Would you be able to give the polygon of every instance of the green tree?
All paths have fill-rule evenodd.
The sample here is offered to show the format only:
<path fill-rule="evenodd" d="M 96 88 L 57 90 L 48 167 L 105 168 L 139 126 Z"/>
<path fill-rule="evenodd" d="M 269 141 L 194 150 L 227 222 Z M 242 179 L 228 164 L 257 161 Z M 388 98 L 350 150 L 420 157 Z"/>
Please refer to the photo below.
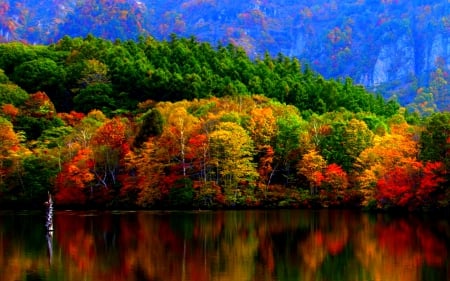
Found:
<path fill-rule="evenodd" d="M 298 152 L 300 144 L 299 140 L 302 131 L 306 123 L 301 118 L 295 108 L 291 107 L 287 107 L 282 115 L 277 118 L 277 126 L 278 130 L 275 139 L 274 150 L 275 148 L 275 159 L 274 168 L 275 172 L 282 175 L 285 184 L 289 184 L 293 179 L 293 175 L 295 175 L 295 164 L 300 156 Z"/>
<path fill-rule="evenodd" d="M 111 84 L 98 83 L 89 85 L 85 88 L 81 89 L 78 95 L 74 99 L 74 106 L 75 110 L 85 113 L 87 113 L 92 110 L 96 109 L 100 110 L 105 113 L 109 113 L 117 109 L 116 102 L 113 96 L 113 90 Z"/>
<path fill-rule="evenodd" d="M 161 114 L 159 110 L 155 109 L 150 109 L 141 118 L 142 122 L 139 127 L 133 143 L 133 146 L 138 148 L 151 137 L 158 136 L 162 134 L 163 128 L 163 119 Z"/>
<path fill-rule="evenodd" d="M 25 62 L 15 67 L 14 72 L 11 77 L 11 80 L 30 93 L 41 91 L 45 92 L 58 107 L 58 110 L 66 110 L 66 92 L 64 87 L 65 77 L 65 70 L 53 60 L 42 57 L 37 59 Z"/>
<path fill-rule="evenodd" d="M 425 127 L 423 132 L 421 134 L 419 144 L 420 148 L 419 155 L 419 159 L 423 161 L 437 162 L 441 162 L 445 164 L 447 171 L 450 167 L 450 112 L 441 112 L 439 113 L 435 113 L 426 119 Z"/>
<path fill-rule="evenodd" d="M 12 104 L 16 106 L 21 106 L 28 99 L 28 95 L 26 91 L 23 90 L 23 89 L 16 85 L 11 83 L 7 83 L 5 84 L 0 84 L 0 104 Z"/>
<path fill-rule="evenodd" d="M 42 202 L 47 196 L 47 192 L 52 189 L 55 183 L 55 178 L 60 170 L 58 162 L 58 159 L 52 158 L 45 154 L 38 155 L 32 154 L 23 158 L 22 163 L 22 179 L 25 187 L 21 195 L 23 201 L 27 202 L 35 207 L 37 202 Z"/>
<path fill-rule="evenodd" d="M 320 145 L 321 153 L 327 160 L 328 163 L 335 163 L 341 166 L 347 172 L 351 170 L 356 159 L 363 150 L 372 144 L 373 138 L 373 133 L 370 131 L 365 122 L 354 118 L 353 118 L 348 121 L 340 120 L 332 122 L 332 132 L 325 138 L 324 138 Z"/>

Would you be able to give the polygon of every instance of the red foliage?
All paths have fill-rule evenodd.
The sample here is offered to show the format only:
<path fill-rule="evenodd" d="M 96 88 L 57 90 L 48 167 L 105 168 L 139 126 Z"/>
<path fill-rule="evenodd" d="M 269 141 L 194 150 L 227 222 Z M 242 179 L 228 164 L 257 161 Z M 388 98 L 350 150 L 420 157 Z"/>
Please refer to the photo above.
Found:
<path fill-rule="evenodd" d="M 30 112 L 31 116 L 36 117 L 53 118 L 56 114 L 56 110 L 52 102 L 45 92 L 40 92 L 40 91 L 33 94 L 30 94 L 29 98 L 25 103 L 26 107 Z"/>
<path fill-rule="evenodd" d="M 125 136 L 126 128 L 125 124 L 118 118 L 115 118 L 107 122 L 97 129 L 94 138 L 93 136 L 93 141 L 95 144 L 108 146 L 112 148 L 121 148 L 123 144 L 124 144 L 126 140 Z"/>
<path fill-rule="evenodd" d="M 344 189 L 348 187 L 348 180 L 347 173 L 337 164 L 333 163 L 329 165 L 328 165 L 325 171 L 324 179 L 324 183 L 326 183 L 332 186 L 337 189 Z"/>
<path fill-rule="evenodd" d="M 274 150 L 271 146 L 263 146 L 262 149 L 264 154 L 260 159 L 258 167 L 258 172 L 261 178 L 267 181 L 268 181 L 273 170 L 272 164 L 274 160 L 275 151 Z"/>
<path fill-rule="evenodd" d="M 6 104 L 2 105 L 2 112 L 12 120 L 18 115 L 19 111 L 14 105 L 10 104 Z"/>
<path fill-rule="evenodd" d="M 378 181 L 377 186 L 379 194 L 378 195 L 378 199 L 384 204 L 384 200 L 388 200 L 395 205 L 402 206 L 406 206 L 413 197 L 412 188 L 415 182 L 410 173 L 409 174 L 405 167 L 395 167 L 392 171 L 388 172 L 385 176 Z"/>
<path fill-rule="evenodd" d="M 94 179 L 94 175 L 90 171 L 93 166 L 93 162 L 90 158 L 92 152 L 88 149 L 81 149 L 73 159 L 64 165 L 61 172 L 58 175 L 56 181 L 56 187 L 57 191 L 55 197 L 56 201 L 61 204 L 83 204 L 86 200 L 86 196 L 83 189 Z"/>
<path fill-rule="evenodd" d="M 316 172 L 313 172 L 313 182 L 314 186 L 319 187 L 317 186 L 321 186 L 325 178 L 325 177 L 322 172 L 318 171 L 314 171 Z"/>
<path fill-rule="evenodd" d="M 58 117 L 60 118 L 69 126 L 76 127 L 74 126 L 78 125 L 85 116 L 83 113 L 81 113 L 74 111 L 69 112 L 71 113 L 58 113 Z"/>
<path fill-rule="evenodd" d="M 445 176 L 446 172 L 443 164 L 439 162 L 427 162 L 424 167 L 423 164 L 418 162 L 414 162 L 410 166 L 396 167 L 377 182 L 378 194 L 377 199 L 383 204 L 390 202 L 396 206 L 413 208 L 425 204 L 429 203 L 432 201 L 434 193 L 439 185 L 445 182 Z"/>
<path fill-rule="evenodd" d="M 427 162 L 422 172 L 422 176 L 420 180 L 420 184 L 419 188 L 416 193 L 418 199 L 420 203 L 424 203 L 430 200 L 432 194 L 440 184 L 445 182 L 445 168 L 442 162 Z"/>

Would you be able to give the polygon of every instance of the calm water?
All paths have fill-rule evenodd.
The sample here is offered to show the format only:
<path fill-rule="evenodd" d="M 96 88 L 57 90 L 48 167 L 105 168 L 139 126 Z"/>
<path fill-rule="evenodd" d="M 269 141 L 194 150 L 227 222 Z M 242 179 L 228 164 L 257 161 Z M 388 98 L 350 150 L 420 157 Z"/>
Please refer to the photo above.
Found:
<path fill-rule="evenodd" d="M 78 281 L 91 280 L 134 280 L 138 281 L 175 280 L 199 281 L 206 280 L 227 280 L 231 281 L 248 280 L 260 281 L 271 280 L 374 280 L 381 281 L 450 280 L 449 256 L 450 244 L 450 225 L 446 219 L 370 215 L 343 211 L 314 211 L 292 210 L 288 211 L 164 212 L 56 212 L 54 219 L 55 231 L 53 237 L 46 237 L 44 229 L 44 213 L 18 213 L 6 212 L 0 213 L 0 280 L 74 280 Z"/>

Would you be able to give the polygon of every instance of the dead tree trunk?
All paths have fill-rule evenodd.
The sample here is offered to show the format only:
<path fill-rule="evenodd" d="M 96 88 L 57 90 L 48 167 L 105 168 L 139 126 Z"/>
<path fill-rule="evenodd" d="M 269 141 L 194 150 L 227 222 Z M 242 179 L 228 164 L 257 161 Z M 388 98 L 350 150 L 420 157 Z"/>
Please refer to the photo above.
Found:
<path fill-rule="evenodd" d="M 46 234 L 47 250 L 49 265 L 52 265 L 53 255 L 53 245 L 52 247 L 53 241 L 53 200 L 51 195 L 49 191 L 48 193 L 48 199 L 45 203 L 46 207 L 47 207 L 46 214 L 46 220 L 45 224 L 46 230 Z"/>
<path fill-rule="evenodd" d="M 48 194 L 48 201 L 45 202 L 46 208 L 47 206 L 46 215 L 46 221 L 45 225 L 47 232 L 53 232 L 53 200 L 51 195 L 49 191 Z"/>

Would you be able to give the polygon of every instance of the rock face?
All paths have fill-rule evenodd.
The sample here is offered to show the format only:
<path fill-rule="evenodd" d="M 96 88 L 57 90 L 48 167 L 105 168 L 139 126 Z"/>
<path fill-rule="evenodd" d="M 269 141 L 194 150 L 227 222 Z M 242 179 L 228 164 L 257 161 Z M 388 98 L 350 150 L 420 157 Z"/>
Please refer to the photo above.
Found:
<path fill-rule="evenodd" d="M 66 34 L 72 36 L 85 36 L 89 33 L 109 39 L 136 39 L 141 34 L 151 35 L 157 39 L 169 39 L 173 33 L 179 36 L 194 36 L 199 40 L 219 44 L 236 44 L 242 46 L 253 58 L 262 57 L 267 52 L 274 57 L 280 53 L 298 58 L 326 77 L 349 77 L 371 89 L 379 91 L 387 97 L 395 95 L 404 105 L 415 101 L 418 88 L 423 88 L 437 96 L 447 95 L 444 91 L 448 91 L 450 60 L 450 2 L 441 0 L 284 0 L 271 1 L 263 0 L 239 1 L 221 0 L 66 0 L 4 0 L 0 5 L 0 41 L 23 40 L 32 43 L 50 43 L 56 41 Z"/>
<path fill-rule="evenodd" d="M 387 83 L 392 80 L 404 79 L 409 75 L 415 75 L 414 70 L 415 54 L 411 38 L 405 35 L 394 42 L 382 46 L 373 69 L 373 78 L 368 86 L 378 86 L 382 84 Z"/>

